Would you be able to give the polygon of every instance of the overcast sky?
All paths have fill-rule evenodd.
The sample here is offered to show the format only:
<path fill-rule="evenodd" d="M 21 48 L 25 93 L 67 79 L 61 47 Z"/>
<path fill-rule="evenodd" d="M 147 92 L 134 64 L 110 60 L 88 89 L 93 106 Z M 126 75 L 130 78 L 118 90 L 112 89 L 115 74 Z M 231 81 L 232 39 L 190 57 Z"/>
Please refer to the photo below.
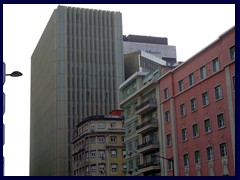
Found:
<path fill-rule="evenodd" d="M 6 95 L 6 110 L 3 119 L 5 126 L 5 144 L 3 149 L 5 158 L 5 176 L 29 176 L 29 148 L 30 104 L 30 68 L 31 56 L 50 17 L 54 9 L 57 8 L 58 4 L 20 4 L 16 5 L 10 4 L 3 4 L 3 60 L 6 64 L 7 74 L 15 70 L 19 70 L 23 73 L 22 77 L 15 78 L 7 77 L 3 90 Z M 120 5 L 72 4 L 67 6 L 116 11 L 122 12 L 123 34 L 127 35 L 131 34 L 164 37 L 168 37 L 168 44 L 176 46 L 178 61 L 185 61 L 192 56 L 214 41 L 223 33 L 235 25 L 235 5 L 224 4 L 220 5 L 212 4 L 200 5 L 196 4 L 192 5 L 174 5 L 159 4 L 147 5 L 133 4 Z"/>

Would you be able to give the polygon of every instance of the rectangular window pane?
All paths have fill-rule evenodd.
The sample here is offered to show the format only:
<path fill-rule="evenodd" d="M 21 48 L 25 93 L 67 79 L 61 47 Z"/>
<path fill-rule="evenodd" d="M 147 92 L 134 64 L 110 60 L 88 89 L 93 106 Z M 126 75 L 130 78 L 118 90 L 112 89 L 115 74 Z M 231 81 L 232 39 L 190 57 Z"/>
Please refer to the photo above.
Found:
<path fill-rule="evenodd" d="M 223 113 L 218 115 L 217 114 L 218 128 L 222 128 L 226 126 L 225 125 L 224 117 Z"/>
<path fill-rule="evenodd" d="M 195 124 L 192 126 L 193 132 L 193 137 L 197 137 L 199 135 L 198 132 L 198 126 L 199 125 Z"/>
<path fill-rule="evenodd" d="M 181 104 L 180 107 L 180 114 L 181 116 L 185 116 L 186 115 L 185 108 L 185 104 Z"/>
<path fill-rule="evenodd" d="M 215 88 L 215 99 L 218 100 L 222 98 L 222 90 L 220 85 L 216 87 Z"/>
<path fill-rule="evenodd" d="M 187 139 L 187 131 L 185 127 L 183 130 L 182 128 L 182 141 L 186 141 Z"/>
<path fill-rule="evenodd" d="M 165 122 L 170 122 L 170 115 L 169 111 L 166 111 L 165 114 Z"/>
<path fill-rule="evenodd" d="M 203 106 L 205 106 L 209 104 L 208 97 L 208 93 L 206 92 L 202 94 L 202 100 Z"/>
<path fill-rule="evenodd" d="M 220 156 L 223 157 L 227 157 L 227 148 L 226 143 L 222 143 L 221 145 L 220 143 Z"/>
<path fill-rule="evenodd" d="M 194 74 L 192 72 L 189 76 L 189 86 L 191 86 L 195 83 Z"/>
<path fill-rule="evenodd" d="M 235 46 L 234 46 L 230 48 L 230 60 L 233 61 L 235 60 Z"/>
<path fill-rule="evenodd" d="M 191 111 L 196 111 L 196 98 L 192 98 L 194 99 L 191 99 Z"/>
<path fill-rule="evenodd" d="M 213 148 L 212 147 L 208 147 L 207 150 L 207 159 L 208 161 L 213 160 Z"/>
<path fill-rule="evenodd" d="M 179 92 L 183 91 L 183 87 L 184 89 L 183 84 L 183 80 L 180 80 L 178 83 L 179 88 Z"/>
<path fill-rule="evenodd" d="M 183 156 L 184 160 L 184 167 L 189 166 L 189 159 L 188 154 L 186 154 Z"/>
<path fill-rule="evenodd" d="M 165 88 L 164 91 L 164 99 L 165 101 L 168 97 L 168 88 Z"/>
<path fill-rule="evenodd" d="M 204 122 L 205 133 L 207 133 L 211 132 L 211 128 L 210 119 L 206 119 Z"/>
<path fill-rule="evenodd" d="M 213 72 L 216 72 L 220 70 L 220 63 L 218 59 L 219 58 L 214 59 L 212 62 L 213 68 Z"/>
<path fill-rule="evenodd" d="M 204 66 L 200 68 L 200 76 L 201 80 L 206 78 L 207 76 L 206 71 L 206 67 Z"/>
<path fill-rule="evenodd" d="M 198 150 L 194 152 L 195 160 L 195 164 L 201 163 L 200 162 L 200 151 Z"/>

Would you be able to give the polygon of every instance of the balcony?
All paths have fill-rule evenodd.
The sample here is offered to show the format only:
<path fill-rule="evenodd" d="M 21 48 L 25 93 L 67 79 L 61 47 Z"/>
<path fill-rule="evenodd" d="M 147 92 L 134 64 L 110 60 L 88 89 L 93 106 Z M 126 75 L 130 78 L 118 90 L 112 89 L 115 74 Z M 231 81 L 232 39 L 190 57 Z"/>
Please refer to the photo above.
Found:
<path fill-rule="evenodd" d="M 136 152 L 140 153 L 144 153 L 149 152 L 154 150 L 159 149 L 159 142 L 155 140 L 151 140 L 142 144 L 138 145 L 138 151 Z"/>
<path fill-rule="evenodd" d="M 148 132 L 146 131 L 151 131 L 157 128 L 158 128 L 157 119 L 153 118 L 155 119 L 151 119 L 145 122 L 144 122 L 136 127 L 136 131 L 137 129 L 136 133 L 138 134 L 142 133 L 141 134 Z"/>
<path fill-rule="evenodd" d="M 157 103 L 156 98 L 151 98 L 145 101 L 135 108 L 135 112 L 136 110 L 135 114 L 137 115 L 141 115 L 146 113 L 147 112 L 148 112 L 153 109 L 157 107 Z"/>
<path fill-rule="evenodd" d="M 152 171 L 160 171 L 160 167 L 159 163 L 155 161 L 150 161 L 152 162 L 148 162 L 143 164 L 138 165 L 138 172 L 143 173 L 149 172 Z"/>

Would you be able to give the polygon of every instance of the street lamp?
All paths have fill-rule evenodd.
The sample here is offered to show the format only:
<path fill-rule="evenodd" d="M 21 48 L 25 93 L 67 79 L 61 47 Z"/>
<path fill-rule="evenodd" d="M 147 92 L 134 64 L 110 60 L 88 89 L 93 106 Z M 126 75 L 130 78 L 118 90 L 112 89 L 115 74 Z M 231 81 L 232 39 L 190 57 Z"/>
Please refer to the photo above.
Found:
<path fill-rule="evenodd" d="M 10 74 L 5 74 L 5 76 L 18 77 L 24 75 L 22 73 L 18 71 L 15 71 Z"/>
<path fill-rule="evenodd" d="M 172 158 L 168 158 L 160 156 L 155 154 L 155 155 L 152 156 L 154 157 L 158 157 L 164 159 L 169 161 L 167 162 L 171 162 L 172 166 L 173 174 L 173 176 L 175 176 L 174 169 L 174 159 Z"/>
<path fill-rule="evenodd" d="M 5 82 L 5 76 L 18 77 L 23 75 L 22 73 L 18 71 L 14 71 L 10 74 L 5 74 L 6 66 L 4 62 L 3 63 L 3 86 Z M 3 116 L 5 112 L 5 94 L 3 91 Z M 5 143 L 5 126 L 3 122 L 3 147 Z M 4 174 L 4 163 L 5 159 L 3 155 L 3 176 Z"/>

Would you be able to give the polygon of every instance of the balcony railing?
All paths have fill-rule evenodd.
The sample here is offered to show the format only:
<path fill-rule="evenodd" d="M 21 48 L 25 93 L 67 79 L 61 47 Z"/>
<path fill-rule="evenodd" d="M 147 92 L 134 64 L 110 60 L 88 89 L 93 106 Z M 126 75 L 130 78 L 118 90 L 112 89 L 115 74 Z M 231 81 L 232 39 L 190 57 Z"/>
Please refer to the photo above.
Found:
<path fill-rule="evenodd" d="M 157 119 L 153 118 L 155 119 L 151 119 L 145 122 L 144 122 L 136 127 L 136 130 L 138 130 L 148 125 L 152 124 L 153 125 L 157 125 Z"/>
<path fill-rule="evenodd" d="M 141 169 L 146 168 L 152 166 L 159 166 L 159 163 L 156 161 L 150 161 L 152 162 L 148 162 L 143 164 L 138 165 L 138 169 Z"/>
<path fill-rule="evenodd" d="M 137 111 L 145 106 L 150 104 L 154 104 L 155 106 L 156 102 L 156 98 L 151 98 L 145 101 L 135 108 L 136 112 Z"/>
<path fill-rule="evenodd" d="M 138 145 L 138 150 L 145 147 L 152 145 L 158 145 L 159 143 L 159 142 L 155 140 L 151 140 L 142 144 Z"/>

